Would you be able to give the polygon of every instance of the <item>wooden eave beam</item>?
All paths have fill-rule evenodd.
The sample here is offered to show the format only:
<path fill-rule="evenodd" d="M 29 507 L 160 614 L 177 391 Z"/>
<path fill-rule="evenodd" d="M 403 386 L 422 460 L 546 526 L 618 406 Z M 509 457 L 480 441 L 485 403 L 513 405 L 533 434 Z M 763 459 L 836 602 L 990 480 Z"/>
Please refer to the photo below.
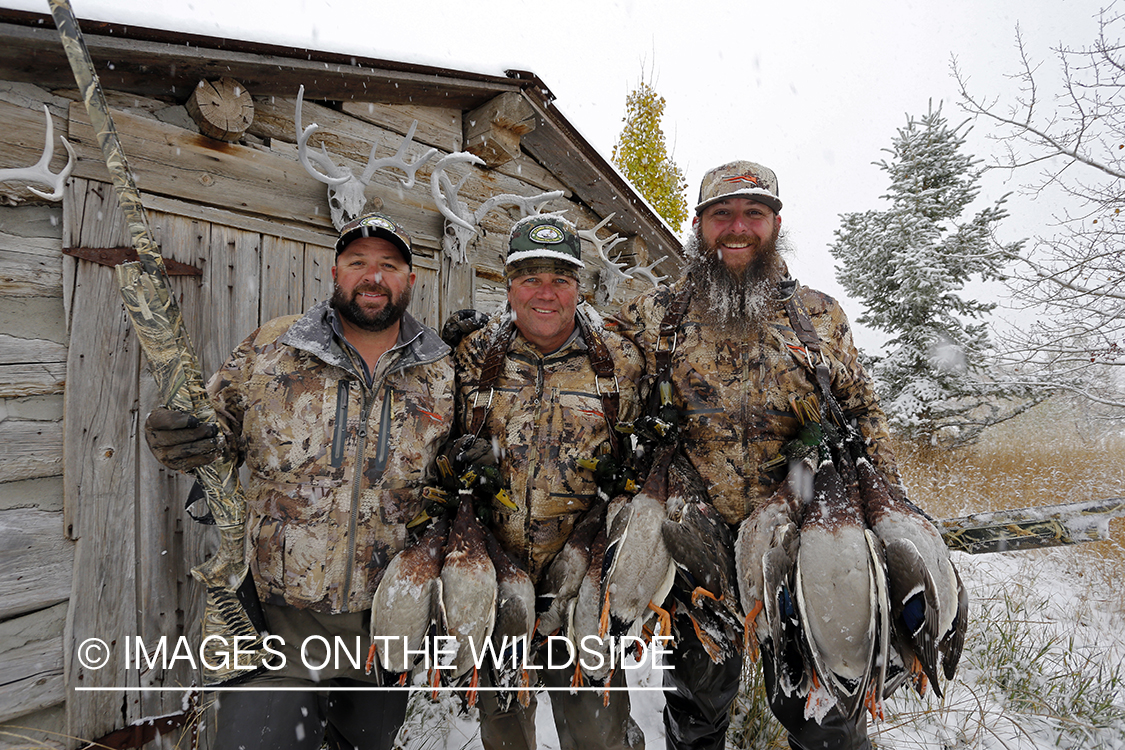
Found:
<path fill-rule="evenodd" d="M 84 21 L 79 21 L 103 87 L 160 99 L 186 100 L 199 80 L 230 76 L 242 82 L 255 95 L 295 96 L 297 83 L 304 83 L 309 100 L 350 100 L 446 107 L 470 110 L 507 91 L 520 91 L 519 83 L 500 77 L 319 51 L 218 39 Z M 50 16 L 0 9 L 0 74 L 9 79 L 30 82 L 48 89 L 74 86 L 68 63 Z"/>

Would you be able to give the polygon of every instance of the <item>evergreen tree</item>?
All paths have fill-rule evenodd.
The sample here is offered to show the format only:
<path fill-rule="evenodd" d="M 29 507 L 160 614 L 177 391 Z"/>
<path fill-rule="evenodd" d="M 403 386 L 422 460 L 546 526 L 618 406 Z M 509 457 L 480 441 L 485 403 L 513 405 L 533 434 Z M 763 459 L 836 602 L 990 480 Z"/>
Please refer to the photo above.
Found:
<path fill-rule="evenodd" d="M 622 173 L 672 227 L 678 230 L 687 218 L 686 181 L 680 169 L 667 153 L 666 143 L 661 123 L 665 108 L 665 100 L 648 83 L 642 82 L 627 98 L 623 129 L 613 150 L 612 160 Z"/>
<path fill-rule="evenodd" d="M 875 360 L 875 375 L 882 404 L 892 425 L 912 438 L 931 437 L 945 427 L 961 441 L 973 441 L 982 429 L 1026 409 L 1030 404 L 1010 402 L 1013 393 L 1002 386 L 1002 378 L 988 367 L 990 343 L 984 320 L 996 304 L 972 299 L 963 294 L 967 281 L 1002 279 L 1004 263 L 1019 251 L 1021 243 L 1001 246 L 992 238 L 996 225 L 1007 216 L 1003 197 L 964 221 L 962 216 L 980 193 L 978 161 L 964 151 L 963 126 L 950 127 L 939 107 L 920 119 L 909 117 L 892 142 L 891 159 L 875 163 L 890 177 L 891 187 L 883 198 L 892 204 L 888 210 L 845 214 L 831 251 L 837 261 L 837 278 L 849 294 L 862 301 L 866 311 L 856 320 L 892 335 L 885 357 Z"/>

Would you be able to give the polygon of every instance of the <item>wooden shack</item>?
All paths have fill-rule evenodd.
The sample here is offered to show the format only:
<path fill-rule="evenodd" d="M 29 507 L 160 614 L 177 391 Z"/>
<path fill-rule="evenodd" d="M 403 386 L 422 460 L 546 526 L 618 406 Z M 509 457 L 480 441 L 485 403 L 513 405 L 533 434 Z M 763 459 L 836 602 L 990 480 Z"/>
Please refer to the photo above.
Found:
<path fill-rule="evenodd" d="M 188 480 L 163 470 L 148 453 L 139 429 L 158 397 L 120 301 L 111 266 L 127 256 L 129 243 L 107 172 L 50 16 L 0 9 L 0 170 L 33 165 L 43 152 L 47 116 L 54 126 L 53 173 L 67 162 L 58 135 L 72 143 L 77 159 L 59 202 L 40 200 L 20 181 L 0 183 L 0 746 L 74 747 L 109 735 L 116 747 L 137 747 L 179 720 L 185 709 L 183 693 L 77 690 L 102 687 L 169 687 L 197 684 L 200 676 L 181 661 L 168 669 L 126 667 L 126 646 L 139 635 L 147 643 L 197 634 L 201 592 L 188 572 L 214 548 L 212 536 L 183 513 Z M 374 145 L 376 158 L 393 155 L 416 120 L 406 159 L 437 149 L 408 188 L 394 169 L 377 171 L 366 188 L 367 203 L 397 218 L 415 237 L 417 285 L 411 311 L 435 327 L 460 307 L 494 308 L 503 301 L 502 267 L 507 233 L 518 212 L 504 205 L 482 217 L 461 263 L 441 249 L 452 224 L 438 210 L 430 190 L 433 167 L 442 156 L 466 150 L 484 160 L 481 166 L 454 165 L 450 182 L 464 181 L 455 200 L 469 215 L 495 194 L 561 193 L 546 205 L 588 230 L 614 215 L 597 235 L 624 238 L 611 252 L 619 262 L 636 267 L 669 255 L 656 273 L 676 274 L 679 262 L 677 237 L 555 107 L 550 89 L 532 73 L 513 71 L 501 76 L 82 21 L 84 33 L 164 257 L 179 261 L 172 280 L 206 374 L 214 371 L 240 339 L 271 317 L 303 311 L 331 291 L 334 230 L 325 187 L 298 162 L 296 98 L 304 85 L 302 125 L 319 124 L 311 143 L 359 176 Z M 109 645 L 109 663 L 97 670 L 81 666 L 77 653 L 92 637 Z M 586 290 L 590 297 L 609 271 L 588 243 Z M 612 307 L 649 284 L 627 279 L 603 305 Z M 228 98 L 219 105 L 194 94 L 202 85 Z M 229 124 L 207 112 L 239 105 Z"/>

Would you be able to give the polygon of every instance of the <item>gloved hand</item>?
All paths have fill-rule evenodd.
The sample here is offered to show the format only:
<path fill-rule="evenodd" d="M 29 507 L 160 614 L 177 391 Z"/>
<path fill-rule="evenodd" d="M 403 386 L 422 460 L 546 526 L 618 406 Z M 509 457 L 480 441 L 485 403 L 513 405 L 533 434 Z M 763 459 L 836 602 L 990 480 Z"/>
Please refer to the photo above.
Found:
<path fill-rule="evenodd" d="M 162 464 L 171 469 L 184 472 L 213 462 L 223 457 L 223 452 L 220 448 L 219 427 L 213 423 L 203 424 L 194 416 L 189 413 L 164 407 L 158 407 L 151 412 L 146 420 L 144 429 L 146 440 L 152 453 Z"/>
<path fill-rule="evenodd" d="M 463 338 L 481 328 L 488 322 L 489 318 L 488 314 L 472 309 L 462 309 L 453 313 L 448 317 L 441 330 L 441 339 L 452 348 L 456 348 Z"/>

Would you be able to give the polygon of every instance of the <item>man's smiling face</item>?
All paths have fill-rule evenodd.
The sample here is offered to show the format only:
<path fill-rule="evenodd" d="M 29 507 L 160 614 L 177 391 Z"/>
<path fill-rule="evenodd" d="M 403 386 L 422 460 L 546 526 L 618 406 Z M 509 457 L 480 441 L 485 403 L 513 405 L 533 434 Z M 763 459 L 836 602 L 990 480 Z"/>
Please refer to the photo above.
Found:
<path fill-rule="evenodd" d="M 575 327 L 575 313 L 579 295 L 577 279 L 568 275 L 549 273 L 537 273 L 515 277 L 511 281 L 508 292 L 509 305 L 515 318 L 514 323 L 526 339 L 534 345 L 545 355 L 555 351 L 565 343 Z"/>
<path fill-rule="evenodd" d="M 764 248 L 776 243 L 782 219 L 766 205 L 743 197 L 732 197 L 707 206 L 697 219 L 701 224 L 701 237 L 704 247 L 714 252 L 729 270 L 740 275 L 761 253 Z"/>

